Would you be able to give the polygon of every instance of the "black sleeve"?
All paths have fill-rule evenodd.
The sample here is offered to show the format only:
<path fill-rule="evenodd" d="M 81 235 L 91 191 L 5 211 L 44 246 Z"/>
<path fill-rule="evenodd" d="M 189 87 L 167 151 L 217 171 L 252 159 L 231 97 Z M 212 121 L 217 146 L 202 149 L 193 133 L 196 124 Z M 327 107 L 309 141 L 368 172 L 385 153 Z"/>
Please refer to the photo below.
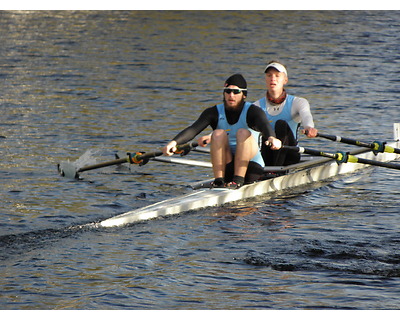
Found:
<path fill-rule="evenodd" d="M 266 114 L 260 107 L 253 105 L 251 105 L 248 111 L 247 116 L 247 123 L 250 128 L 257 131 L 261 132 L 264 138 L 267 139 L 271 136 L 276 137 L 276 135 L 268 119 L 267 118 Z"/>
<path fill-rule="evenodd" d="M 172 140 L 176 141 L 178 145 L 183 144 L 191 140 L 208 126 L 210 125 L 214 131 L 215 127 L 216 128 L 218 120 L 218 112 L 216 106 L 205 109 L 201 114 L 197 120 L 190 126 L 185 129 L 175 136 Z"/>

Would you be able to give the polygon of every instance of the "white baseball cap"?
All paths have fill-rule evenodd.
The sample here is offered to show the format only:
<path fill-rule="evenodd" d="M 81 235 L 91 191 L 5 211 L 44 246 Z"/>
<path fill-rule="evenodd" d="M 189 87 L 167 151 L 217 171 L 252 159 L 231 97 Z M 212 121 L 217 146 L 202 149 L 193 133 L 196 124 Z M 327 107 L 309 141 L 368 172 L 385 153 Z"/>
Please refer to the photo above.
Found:
<path fill-rule="evenodd" d="M 286 68 L 281 64 L 277 62 L 273 62 L 269 64 L 266 67 L 264 72 L 266 73 L 269 68 L 271 68 L 271 67 L 276 69 L 277 71 L 282 72 L 286 74 L 287 77 L 288 75 Z"/>

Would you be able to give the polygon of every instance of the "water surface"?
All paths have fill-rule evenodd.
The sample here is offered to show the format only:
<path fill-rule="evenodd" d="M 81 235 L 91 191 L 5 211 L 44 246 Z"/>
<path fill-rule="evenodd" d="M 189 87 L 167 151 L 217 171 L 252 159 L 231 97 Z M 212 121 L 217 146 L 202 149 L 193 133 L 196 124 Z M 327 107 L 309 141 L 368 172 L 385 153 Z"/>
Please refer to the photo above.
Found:
<path fill-rule="evenodd" d="M 311 103 L 317 128 L 324 132 L 368 140 L 389 140 L 392 136 L 392 123 L 399 120 L 400 18 L 397 11 L 121 11 L 30 11 L 4 11 L 0 13 L 1 51 L 0 79 L 2 84 L 0 127 L 0 174 L 2 203 L 0 209 L 1 280 L 0 307 L 4 309 L 398 309 L 400 280 L 398 188 L 398 171 L 376 168 L 361 175 L 289 194 L 205 210 L 114 229 L 100 229 L 93 227 L 97 221 L 189 191 L 188 184 L 208 178 L 211 169 L 179 166 L 152 162 L 142 167 L 106 168 L 84 173 L 80 182 L 58 176 L 56 165 L 62 161 L 100 162 L 112 159 L 116 151 L 155 151 L 196 118 L 203 109 L 221 101 L 223 80 L 239 71 L 248 81 L 250 102 L 264 96 L 263 68 L 269 60 L 279 59 L 289 67 L 289 93 L 307 98 Z M 331 151 L 350 149 L 332 142 L 303 138 L 302 145 Z"/>

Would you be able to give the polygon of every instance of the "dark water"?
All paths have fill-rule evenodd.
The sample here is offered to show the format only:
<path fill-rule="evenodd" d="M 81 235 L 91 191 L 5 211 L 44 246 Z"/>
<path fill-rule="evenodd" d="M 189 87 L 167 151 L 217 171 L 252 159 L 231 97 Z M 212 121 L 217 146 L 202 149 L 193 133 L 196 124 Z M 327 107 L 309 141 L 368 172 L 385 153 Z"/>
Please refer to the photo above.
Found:
<path fill-rule="evenodd" d="M 4 11 L 0 13 L 1 55 L 0 177 L 1 187 L 0 228 L 0 309 L 398 309 L 400 302 L 400 229 L 398 171 L 378 168 L 347 179 L 289 194 L 112 229 L 95 229 L 94 223 L 122 212 L 189 191 L 186 185 L 209 177 L 211 170 L 155 163 L 129 169 L 107 168 L 83 173 L 83 181 L 71 181 L 58 175 L 55 165 L 68 159 L 84 164 L 110 160 L 116 151 L 154 151 L 194 120 L 199 112 L 220 100 L 223 81 L 232 73 L 242 72 L 248 81 L 250 101 L 264 95 L 263 67 L 267 61 L 278 58 L 288 65 L 290 81 L 288 91 L 307 98 L 311 103 L 317 126 L 321 131 L 368 140 L 386 140 L 392 138 L 392 122 L 400 122 L 399 112 L 400 14 L 395 11 L 209 12 L 205 11 L 165 12 L 12 12 Z M 333 151 L 348 148 L 326 141 L 303 139 L 302 144 Z"/>

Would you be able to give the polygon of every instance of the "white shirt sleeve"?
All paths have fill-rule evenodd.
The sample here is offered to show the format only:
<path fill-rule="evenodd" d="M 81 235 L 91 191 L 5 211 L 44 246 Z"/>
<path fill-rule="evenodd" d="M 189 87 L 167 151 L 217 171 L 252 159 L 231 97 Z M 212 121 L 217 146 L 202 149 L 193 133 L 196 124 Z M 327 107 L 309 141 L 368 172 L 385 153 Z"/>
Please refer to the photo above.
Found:
<path fill-rule="evenodd" d="M 302 127 L 310 127 L 314 128 L 314 124 L 313 117 L 311 113 L 309 102 L 304 98 L 299 97 L 295 97 L 293 101 L 292 108 L 292 118 L 297 122 L 301 123 Z"/>

